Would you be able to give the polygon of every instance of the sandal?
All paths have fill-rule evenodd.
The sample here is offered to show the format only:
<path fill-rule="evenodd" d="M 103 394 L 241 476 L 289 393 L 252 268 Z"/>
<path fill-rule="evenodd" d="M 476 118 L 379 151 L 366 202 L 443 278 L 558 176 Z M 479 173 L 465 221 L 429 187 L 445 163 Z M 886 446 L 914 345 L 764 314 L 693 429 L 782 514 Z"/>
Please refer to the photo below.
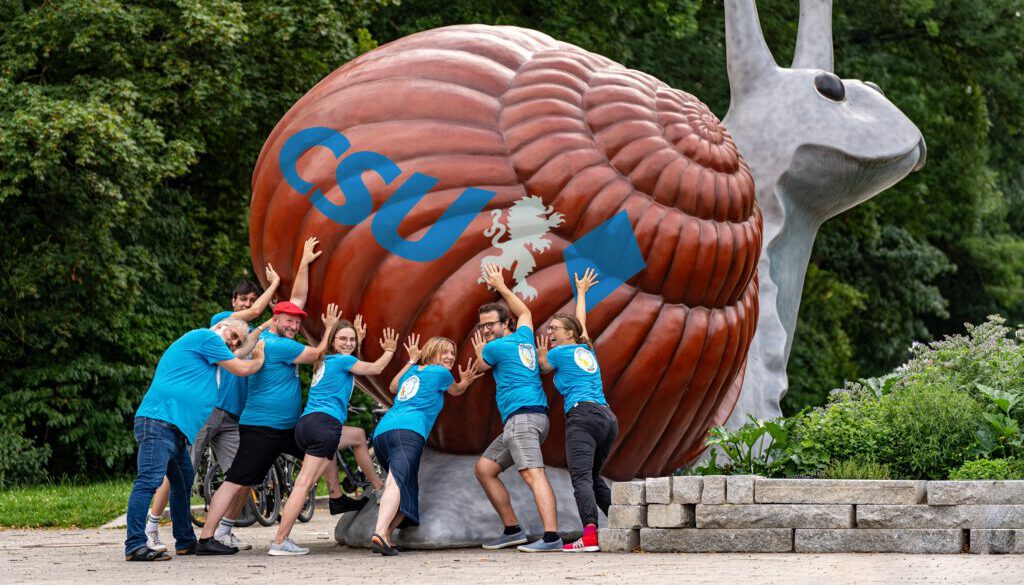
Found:
<path fill-rule="evenodd" d="M 370 548 L 372 552 L 381 554 L 383 556 L 396 556 L 400 554 L 398 550 L 389 545 L 380 534 L 375 533 L 371 536 L 370 543 Z"/>

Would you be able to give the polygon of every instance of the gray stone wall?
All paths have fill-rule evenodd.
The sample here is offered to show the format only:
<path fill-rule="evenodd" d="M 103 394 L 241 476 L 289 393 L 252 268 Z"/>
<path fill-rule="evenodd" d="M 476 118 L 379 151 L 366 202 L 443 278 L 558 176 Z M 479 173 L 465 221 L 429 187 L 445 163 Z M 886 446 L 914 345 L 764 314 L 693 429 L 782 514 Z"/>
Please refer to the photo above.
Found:
<path fill-rule="evenodd" d="M 598 534 L 603 552 L 852 552 L 1024 554 L 1024 481 L 947 481 L 773 479 L 752 476 L 677 476 L 613 483 L 609 527 Z"/>

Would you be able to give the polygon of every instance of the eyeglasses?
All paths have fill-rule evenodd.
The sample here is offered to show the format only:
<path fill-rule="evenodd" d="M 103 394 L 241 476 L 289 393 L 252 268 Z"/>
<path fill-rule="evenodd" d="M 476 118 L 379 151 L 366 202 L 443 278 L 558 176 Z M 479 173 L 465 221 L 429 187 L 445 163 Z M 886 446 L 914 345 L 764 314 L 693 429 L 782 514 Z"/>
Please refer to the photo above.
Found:
<path fill-rule="evenodd" d="M 558 330 L 564 330 L 566 331 L 570 330 L 566 327 L 557 325 L 551 325 L 547 326 L 546 331 L 550 332 Z"/>
<path fill-rule="evenodd" d="M 476 329 L 478 330 L 493 329 L 495 325 L 502 325 L 506 322 L 502 321 L 495 321 L 491 322 L 485 322 L 476 324 Z"/>

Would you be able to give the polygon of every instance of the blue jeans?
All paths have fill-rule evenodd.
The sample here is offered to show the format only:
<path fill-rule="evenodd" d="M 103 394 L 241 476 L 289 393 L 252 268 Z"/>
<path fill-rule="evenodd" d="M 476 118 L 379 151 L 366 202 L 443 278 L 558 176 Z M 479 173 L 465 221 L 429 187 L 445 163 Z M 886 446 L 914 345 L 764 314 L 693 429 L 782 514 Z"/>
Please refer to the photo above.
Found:
<path fill-rule="evenodd" d="M 173 425 L 163 421 L 145 417 L 136 417 L 134 423 L 134 435 L 139 445 L 137 458 L 138 474 L 128 501 L 127 520 L 127 537 L 125 543 L 125 554 L 128 555 L 146 545 L 145 525 L 152 498 L 166 475 L 170 485 L 170 512 L 176 551 L 186 549 L 197 540 L 190 522 L 189 510 L 191 490 L 194 477 L 194 469 L 191 463 L 187 438 Z"/>

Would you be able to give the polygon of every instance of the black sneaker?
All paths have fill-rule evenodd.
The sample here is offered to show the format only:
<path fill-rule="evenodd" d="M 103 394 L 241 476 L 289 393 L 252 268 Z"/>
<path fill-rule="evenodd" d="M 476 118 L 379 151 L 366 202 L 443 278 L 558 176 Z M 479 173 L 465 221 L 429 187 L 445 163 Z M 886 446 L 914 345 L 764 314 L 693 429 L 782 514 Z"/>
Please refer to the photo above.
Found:
<path fill-rule="evenodd" d="M 180 549 L 176 548 L 175 554 L 180 556 L 189 555 L 195 555 L 197 551 L 197 543 L 194 541 L 184 549 Z"/>
<path fill-rule="evenodd" d="M 357 511 L 365 507 L 369 500 L 368 496 L 364 496 L 357 500 L 349 497 L 344 494 L 337 498 L 329 498 L 329 510 L 331 515 L 335 515 L 351 511 Z"/>
<path fill-rule="evenodd" d="M 200 539 L 194 546 L 194 552 L 198 555 L 229 555 L 238 553 L 238 548 L 234 547 L 229 547 L 216 540 L 215 538 L 210 538 L 206 539 Z M 191 554 L 189 553 L 178 553 L 181 554 Z"/>
<path fill-rule="evenodd" d="M 130 554 L 125 556 L 125 561 L 140 561 L 144 562 L 159 561 L 168 561 L 172 558 L 163 551 L 157 551 L 144 546 L 134 551 Z"/>

